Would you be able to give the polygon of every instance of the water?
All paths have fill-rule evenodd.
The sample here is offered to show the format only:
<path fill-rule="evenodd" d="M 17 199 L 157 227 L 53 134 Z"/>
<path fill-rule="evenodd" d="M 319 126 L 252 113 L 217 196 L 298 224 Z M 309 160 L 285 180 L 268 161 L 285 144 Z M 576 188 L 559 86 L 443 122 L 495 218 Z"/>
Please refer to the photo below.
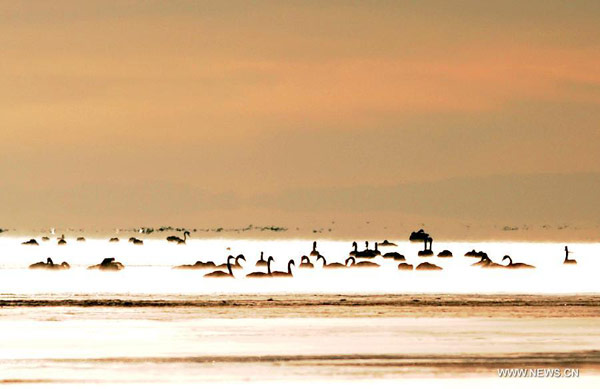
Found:
<path fill-rule="evenodd" d="M 276 258 L 274 269 L 284 271 L 289 257 L 296 260 L 313 249 L 311 241 L 189 240 L 185 246 L 147 239 L 141 247 L 126 242 L 110 243 L 105 239 L 69 240 L 66 246 L 57 246 L 55 240 L 31 247 L 19 244 L 30 237 L 0 237 L 0 382 L 24 385 L 62 385 L 68 383 L 95 385 L 184 385 L 205 382 L 215 385 L 273 386 L 285 381 L 303 385 L 316 381 L 346 387 L 372 381 L 382 386 L 441 384 L 448 387 L 490 385 L 573 386 L 568 380 L 497 379 L 498 367 L 564 367 L 582 369 L 576 385 L 595 387 L 600 383 L 600 287 L 597 281 L 599 244 L 568 244 L 579 265 L 562 266 L 564 243 L 491 243 L 434 242 L 434 251 L 451 250 L 455 258 L 417 258 L 421 244 L 399 243 L 399 247 L 379 249 L 404 253 L 407 263 L 432 262 L 445 268 L 440 272 L 399 272 L 393 259 L 376 258 L 381 268 L 331 270 L 294 268 L 294 279 L 243 279 L 245 274 L 252 271 L 261 251 Z M 220 263 L 230 254 L 244 253 L 249 265 L 235 272 L 236 279 L 206 279 L 201 276 L 210 270 L 172 270 L 172 266 L 210 260 Z M 486 251 L 497 262 L 505 254 L 538 267 L 532 270 L 483 269 L 469 265 L 477 260 L 462 255 L 473 248 Z M 330 261 L 342 262 L 348 255 L 352 242 L 319 241 L 318 250 Z M 48 258 L 71 263 L 71 270 L 53 272 L 29 270 L 28 265 Z M 106 257 L 114 257 L 126 265 L 125 270 L 115 273 L 86 270 Z"/>

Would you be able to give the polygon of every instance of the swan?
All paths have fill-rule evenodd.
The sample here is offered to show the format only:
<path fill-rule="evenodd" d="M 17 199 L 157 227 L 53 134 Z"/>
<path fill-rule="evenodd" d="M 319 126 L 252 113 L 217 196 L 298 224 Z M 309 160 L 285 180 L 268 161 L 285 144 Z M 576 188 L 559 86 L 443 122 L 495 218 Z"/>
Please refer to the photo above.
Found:
<path fill-rule="evenodd" d="M 310 254 L 310 256 L 317 256 L 319 255 L 319 251 L 317 249 L 317 243 L 315 240 L 313 243 L 313 248 Z"/>
<path fill-rule="evenodd" d="M 400 263 L 398 266 L 398 270 L 407 271 L 411 271 L 413 270 L 413 266 L 412 264 L 404 263 Z"/>
<path fill-rule="evenodd" d="M 346 268 L 346 265 L 339 263 L 334 262 L 334 263 L 327 264 L 325 257 L 321 256 L 323 255 L 318 255 L 320 256 L 315 260 L 318 261 L 319 259 L 323 260 L 323 268 L 329 269 L 340 268 Z"/>
<path fill-rule="evenodd" d="M 482 252 L 478 252 L 481 254 L 481 260 L 477 262 L 472 264 L 471 266 L 479 266 L 483 268 L 505 268 L 505 266 L 496 263 L 491 260 L 487 254 L 487 253 Z"/>
<path fill-rule="evenodd" d="M 267 266 L 267 262 L 268 261 L 264 260 L 264 254 L 262 251 L 261 254 L 260 259 L 256 262 L 255 266 L 259 267 L 262 266 Z"/>
<path fill-rule="evenodd" d="M 351 256 L 355 256 L 358 252 L 357 246 L 358 248 L 358 246 L 356 241 L 355 240 L 352 244 L 353 250 L 348 254 Z"/>
<path fill-rule="evenodd" d="M 437 254 L 438 257 L 453 257 L 453 255 L 451 251 L 447 250 L 444 250 Z"/>
<path fill-rule="evenodd" d="M 196 261 L 193 265 L 183 265 L 175 266 L 174 269 L 200 269 L 213 268 L 211 269 L 217 268 L 217 267 L 213 261 L 204 262 L 200 261 Z"/>
<path fill-rule="evenodd" d="M 110 243 L 119 242 L 119 238 L 117 237 L 113 237 L 109 239 L 109 241 Z"/>
<path fill-rule="evenodd" d="M 135 245 L 143 245 L 143 241 L 137 238 L 133 237 L 132 236 L 129 240 L 129 242 L 133 243 Z"/>
<path fill-rule="evenodd" d="M 239 262 L 241 260 L 239 259 L 246 261 L 245 256 L 241 254 L 236 257 L 235 258 L 235 263 L 232 265 L 231 266 L 232 268 L 241 269 L 242 267 Z M 215 266 L 216 269 L 223 269 L 228 268 L 228 267 L 227 263 Z"/>
<path fill-rule="evenodd" d="M 405 256 L 397 252 L 390 252 L 383 255 L 384 258 L 391 258 L 395 260 L 400 261 L 405 260 Z"/>
<path fill-rule="evenodd" d="M 80 242 L 84 242 L 86 241 L 85 237 L 81 236 L 82 237 L 77 237 L 76 241 Z"/>
<path fill-rule="evenodd" d="M 66 262 L 62 262 L 60 265 L 56 264 L 54 264 L 51 258 L 47 258 L 47 262 L 41 262 L 35 263 L 29 266 L 29 269 L 35 269 L 56 270 L 63 270 L 70 269 L 70 265 Z"/>
<path fill-rule="evenodd" d="M 388 241 L 389 240 L 384 240 L 383 242 L 379 243 L 379 246 L 383 247 L 390 246 L 397 246 L 396 244 Z"/>
<path fill-rule="evenodd" d="M 232 255 L 229 255 L 227 259 L 227 268 L 228 272 L 226 272 L 219 270 L 209 273 L 204 275 L 204 277 L 211 278 L 221 278 L 225 277 L 234 278 L 232 270 L 231 259 L 235 259 Z M 244 258 L 240 258 L 240 256 L 237 257 L 245 261 L 245 259 Z"/>
<path fill-rule="evenodd" d="M 115 261 L 115 258 L 105 258 L 101 263 L 96 265 L 90 266 L 87 268 L 90 270 L 96 269 L 104 271 L 117 271 L 121 270 L 125 267 L 122 263 L 118 262 Z"/>
<path fill-rule="evenodd" d="M 577 264 L 577 261 L 574 259 L 569 259 L 568 257 L 569 253 L 573 253 L 569 251 L 568 250 L 568 246 L 565 246 L 564 251 L 565 249 L 565 258 L 563 264 L 569 265 L 573 265 Z"/>
<path fill-rule="evenodd" d="M 301 258 L 301 262 L 299 266 L 301 268 L 314 268 L 314 266 L 310 261 L 309 257 L 307 256 L 302 256 Z M 320 253 L 318 257 L 318 258 L 321 257 Z"/>
<path fill-rule="evenodd" d="M 64 235 L 63 233 L 58 241 L 58 245 L 66 245 L 67 243 L 65 239 Z"/>
<path fill-rule="evenodd" d="M 21 243 L 23 245 L 33 245 L 37 246 L 39 245 L 37 241 L 33 238 L 29 240 Z"/>
<path fill-rule="evenodd" d="M 425 240 L 424 241 L 424 246 L 425 244 L 424 250 L 422 250 L 418 252 L 418 256 L 431 256 L 433 255 L 432 246 L 433 238 L 429 237 Z M 429 244 L 429 249 L 428 246 L 428 242 Z"/>
<path fill-rule="evenodd" d="M 165 239 L 169 242 L 173 242 L 179 244 L 186 244 L 187 237 L 190 235 L 190 232 L 186 230 L 183 234 L 183 239 L 182 239 L 177 236 L 169 236 Z"/>
<path fill-rule="evenodd" d="M 292 271 L 291 270 L 291 266 L 294 265 L 295 267 L 295 263 L 293 259 L 290 259 L 288 263 L 288 268 L 287 266 L 288 271 L 287 272 L 275 271 L 271 273 L 271 276 L 274 277 L 293 277 Z"/>
<path fill-rule="evenodd" d="M 258 278 L 271 277 L 271 270 L 270 263 L 274 260 L 272 256 L 269 256 L 267 262 L 267 273 L 261 272 L 253 272 L 246 275 L 246 278 Z"/>
<path fill-rule="evenodd" d="M 488 255 L 485 252 L 481 251 L 477 251 L 473 249 L 473 250 L 470 251 L 464 254 L 465 257 L 472 257 L 479 258 L 483 258 L 484 255 Z"/>
<path fill-rule="evenodd" d="M 374 258 L 382 253 L 378 250 L 378 243 L 375 243 L 375 249 L 373 250 L 369 249 L 368 246 L 368 242 L 365 242 L 367 248 L 363 251 L 356 252 L 355 257 L 358 258 Z"/>
<path fill-rule="evenodd" d="M 429 234 L 427 233 L 422 229 L 420 229 L 420 230 L 416 232 L 414 231 L 410 234 L 409 239 L 409 241 L 414 242 L 420 242 L 428 240 Z"/>
<path fill-rule="evenodd" d="M 348 262 L 352 261 L 351 262 L 350 267 L 380 267 L 380 265 L 373 262 L 368 261 L 356 262 L 355 258 L 353 257 L 348 257 L 345 262 L 346 266 L 348 266 Z"/>
<path fill-rule="evenodd" d="M 509 255 L 505 255 L 502 260 L 508 260 L 509 262 L 509 264 L 503 267 L 508 268 L 515 269 L 522 268 L 535 268 L 535 266 L 523 263 L 514 263 L 513 264 L 512 259 Z"/>
<path fill-rule="evenodd" d="M 428 262 L 423 262 L 416 267 L 416 270 L 430 271 L 431 270 L 442 270 L 442 268 L 436 265 L 432 264 Z"/>
<path fill-rule="evenodd" d="M 44 235 L 41 239 L 43 240 L 41 241 L 48 241 L 51 239 L 49 237 L 45 236 Z"/>

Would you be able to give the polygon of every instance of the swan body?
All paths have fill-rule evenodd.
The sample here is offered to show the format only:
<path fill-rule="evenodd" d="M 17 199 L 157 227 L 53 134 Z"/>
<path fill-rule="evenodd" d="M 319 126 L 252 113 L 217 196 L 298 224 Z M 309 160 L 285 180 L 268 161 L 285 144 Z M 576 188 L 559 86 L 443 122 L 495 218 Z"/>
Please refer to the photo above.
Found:
<path fill-rule="evenodd" d="M 45 236 L 44 235 L 41 239 L 43 240 L 41 241 L 48 241 L 51 239 L 49 237 Z"/>
<path fill-rule="evenodd" d="M 143 245 L 143 240 L 133 237 L 132 236 L 129 240 L 129 242 L 133 243 L 135 245 Z"/>
<path fill-rule="evenodd" d="M 256 262 L 255 266 L 259 267 L 263 266 L 267 266 L 267 262 L 268 261 L 264 260 L 264 254 L 262 251 L 261 254 L 260 259 Z"/>
<path fill-rule="evenodd" d="M 378 250 L 378 243 L 375 243 L 375 249 L 373 250 L 369 249 L 368 246 L 368 242 L 364 242 L 366 243 L 366 249 L 355 253 L 354 257 L 359 258 L 374 258 L 379 255 L 382 253 Z"/>
<path fill-rule="evenodd" d="M 90 266 L 87 268 L 90 270 L 96 270 L 94 269 L 105 271 L 119 271 L 123 269 L 124 267 L 123 263 L 117 262 L 116 263 L 115 258 L 105 258 L 101 263 L 96 265 Z"/>
<path fill-rule="evenodd" d="M 193 265 L 183 265 L 175 266 L 174 269 L 204 269 L 211 268 L 213 269 L 217 267 L 213 261 L 204 262 L 200 261 L 196 261 Z"/>
<path fill-rule="evenodd" d="M 415 231 L 412 232 L 409 237 L 409 241 L 414 242 L 422 242 L 427 240 L 429 236 L 428 232 L 427 234 L 423 229 L 419 229 L 421 230 L 415 232 Z"/>
<path fill-rule="evenodd" d="M 109 239 L 109 242 L 112 243 L 119 242 L 119 238 L 117 237 L 113 237 Z"/>
<path fill-rule="evenodd" d="M 37 246 L 39 245 L 37 241 L 33 238 L 29 240 L 21 243 L 23 245 L 33 245 Z"/>
<path fill-rule="evenodd" d="M 413 266 L 412 264 L 404 263 L 400 263 L 398 266 L 398 270 L 407 271 L 411 271 L 413 270 Z"/>
<path fill-rule="evenodd" d="M 325 257 L 321 256 L 323 255 L 318 255 L 320 256 L 316 259 L 319 260 L 319 259 L 323 260 L 323 268 L 328 269 L 342 268 L 346 268 L 346 265 L 345 265 L 341 263 L 336 263 L 336 262 L 328 264 L 326 261 Z"/>
<path fill-rule="evenodd" d="M 379 243 L 379 246 L 383 247 L 394 246 L 394 247 L 397 246 L 396 244 L 388 241 L 389 240 L 384 240 L 383 242 Z"/>
<path fill-rule="evenodd" d="M 231 264 L 231 259 L 236 259 L 236 261 L 239 261 L 239 259 L 245 260 L 246 259 L 242 256 L 238 256 L 237 260 L 236 258 L 235 258 L 231 255 L 229 255 L 227 259 L 227 272 L 222 271 L 220 270 L 214 271 L 210 273 L 204 275 L 204 277 L 209 278 L 234 278 L 234 277 Z"/>
<path fill-rule="evenodd" d="M 62 234 L 62 235 L 58 240 L 58 245 L 66 245 L 67 243 L 65 239 L 64 234 Z"/>
<path fill-rule="evenodd" d="M 487 253 L 480 252 L 482 255 L 481 260 L 471 265 L 472 266 L 479 266 L 483 268 L 504 268 L 506 267 L 502 265 L 494 262 L 488 257 Z"/>
<path fill-rule="evenodd" d="M 453 255 L 451 251 L 447 250 L 443 250 L 436 256 L 445 258 L 449 257 L 453 257 Z"/>
<path fill-rule="evenodd" d="M 275 271 L 271 273 L 271 276 L 274 277 L 293 277 L 291 266 L 294 265 L 295 267 L 295 263 L 293 259 L 292 259 L 288 262 L 288 266 L 287 267 L 288 271 L 287 272 Z"/>
<path fill-rule="evenodd" d="M 443 270 L 442 268 L 436 265 L 432 264 L 428 262 L 423 262 L 416 267 L 416 270 L 428 271 L 432 271 Z"/>
<path fill-rule="evenodd" d="M 505 255 L 502 260 L 508 260 L 509 262 L 509 264 L 504 266 L 506 268 L 514 269 L 531 268 L 535 268 L 535 266 L 523 263 L 513 263 L 512 259 L 509 255 Z"/>
<path fill-rule="evenodd" d="M 29 266 L 29 269 L 33 269 L 54 270 L 63 270 L 70 269 L 70 265 L 66 262 L 62 262 L 60 265 L 56 264 L 54 264 L 51 258 L 47 258 L 47 262 L 41 262 L 35 263 Z"/>
<path fill-rule="evenodd" d="M 77 237 L 76 241 L 80 242 L 84 242 L 86 241 L 85 237 Z"/>
<path fill-rule="evenodd" d="M 183 234 L 183 239 L 177 236 L 169 236 L 165 239 L 169 242 L 173 242 L 179 244 L 186 244 L 187 237 L 190 235 L 190 232 L 186 230 Z"/>
<path fill-rule="evenodd" d="M 572 252 L 568 251 L 568 247 L 566 245 L 565 247 L 565 258 L 563 264 L 568 265 L 576 265 L 577 263 L 578 262 L 574 259 L 569 259 L 568 257 L 569 253 L 571 253 Z"/>
<path fill-rule="evenodd" d="M 405 256 L 397 252 L 390 252 L 383 255 L 384 258 L 391 258 L 397 261 L 400 261 L 405 260 Z"/>
<path fill-rule="evenodd" d="M 319 255 L 319 251 L 317 249 L 317 243 L 315 240 L 313 243 L 313 248 L 310 254 L 310 256 L 317 256 Z"/>
<path fill-rule="evenodd" d="M 300 265 L 298 266 L 301 268 L 314 268 L 314 266 L 310 261 L 309 257 L 307 256 L 302 256 Z M 317 259 L 322 256 L 319 254 Z"/>
<path fill-rule="evenodd" d="M 253 272 L 246 275 L 246 278 L 262 278 L 271 277 L 271 270 L 270 263 L 274 260 L 272 256 L 269 256 L 267 260 L 267 273 L 261 272 Z"/>
<path fill-rule="evenodd" d="M 368 261 L 356 262 L 356 259 L 353 257 L 348 257 L 345 262 L 345 263 L 347 267 L 349 262 L 353 262 L 348 266 L 353 267 L 369 267 L 373 268 L 376 267 L 380 267 L 380 265 L 376 263 Z"/>

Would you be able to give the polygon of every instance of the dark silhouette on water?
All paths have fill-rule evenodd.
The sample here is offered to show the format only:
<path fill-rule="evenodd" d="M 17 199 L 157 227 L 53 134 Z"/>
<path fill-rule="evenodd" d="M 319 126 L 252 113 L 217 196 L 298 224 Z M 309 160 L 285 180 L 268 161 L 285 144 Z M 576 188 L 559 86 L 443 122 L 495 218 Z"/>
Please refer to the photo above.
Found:
<path fill-rule="evenodd" d="M 186 244 L 187 237 L 190 235 L 190 232 L 186 230 L 183 234 L 183 239 L 178 237 L 179 236 L 169 236 L 165 239 L 169 242 L 171 242 L 179 244 Z"/>
<path fill-rule="evenodd" d="M 317 243 L 315 240 L 313 243 L 313 248 L 310 254 L 310 256 L 317 256 L 319 255 L 319 251 L 317 249 Z"/>
<path fill-rule="evenodd" d="M 383 247 L 394 246 L 394 247 L 397 246 L 396 244 L 388 241 L 389 240 L 384 240 L 384 241 L 379 243 L 379 246 Z"/>
<path fill-rule="evenodd" d="M 115 258 L 105 258 L 101 263 L 96 265 L 90 266 L 87 268 L 90 270 L 96 270 L 94 269 L 105 271 L 118 271 L 123 270 L 124 266 L 121 262 L 116 262 Z"/>
<path fill-rule="evenodd" d="M 23 245 L 33 245 L 37 246 L 39 245 L 37 241 L 33 238 L 29 240 L 21 243 Z"/>
<path fill-rule="evenodd" d="M 135 237 L 130 237 L 129 240 L 129 242 L 133 243 L 135 245 L 143 245 L 143 241 L 142 240 Z"/>
<path fill-rule="evenodd" d="M 421 242 L 425 241 L 429 238 L 429 234 L 427 233 L 422 229 L 420 229 L 420 230 L 416 232 L 414 231 L 410 234 L 409 239 L 409 241 L 414 242 Z"/>
<path fill-rule="evenodd" d="M 204 277 L 211 278 L 234 278 L 233 272 L 232 270 L 231 259 L 235 258 L 231 255 L 229 255 L 226 262 L 227 272 L 226 272 L 219 270 L 209 273 L 204 275 Z M 242 255 L 237 257 L 245 261 L 245 260 Z"/>
<path fill-rule="evenodd" d="M 344 264 L 335 262 L 328 264 L 324 256 L 320 255 L 316 260 L 317 262 L 320 258 L 323 262 L 323 268 L 328 269 L 342 268 L 346 268 L 346 264 L 345 266 Z"/>
<path fill-rule="evenodd" d="M 269 256 L 267 260 L 267 273 L 261 272 L 253 272 L 246 275 L 246 278 L 260 278 L 271 277 L 271 267 L 270 263 L 274 260 L 272 256 Z"/>
<path fill-rule="evenodd" d="M 427 239 L 423 241 L 424 243 L 424 250 L 422 250 L 418 252 L 418 256 L 422 257 L 425 256 L 432 256 L 433 254 L 432 247 L 433 239 L 432 237 L 428 237 Z M 429 244 L 429 249 L 428 246 L 428 242 Z"/>
<path fill-rule="evenodd" d="M 565 258 L 563 264 L 568 265 L 576 265 L 577 263 L 578 262 L 574 259 L 569 259 L 568 257 L 571 252 L 568 250 L 568 246 L 565 246 L 564 251 L 565 249 Z"/>
<path fill-rule="evenodd" d="M 400 263 L 398 266 L 398 270 L 407 271 L 412 271 L 413 269 L 413 265 L 411 264 L 404 263 Z"/>
<path fill-rule="evenodd" d="M 368 241 L 364 243 L 366 247 L 365 250 L 356 252 L 355 257 L 358 258 L 374 258 L 382 253 L 378 250 L 378 243 L 375 243 L 375 248 L 376 249 L 372 250 L 368 248 L 369 243 Z"/>
<path fill-rule="evenodd" d="M 425 271 L 432 271 L 443 270 L 442 268 L 436 265 L 432 264 L 428 262 L 422 262 L 424 263 L 420 263 L 416 268 L 416 270 Z"/>
<path fill-rule="evenodd" d="M 481 259 L 477 262 L 472 264 L 471 266 L 479 266 L 483 268 L 504 268 L 506 267 L 502 265 L 494 262 L 490 259 L 487 253 L 483 252 L 479 252 Z"/>
<path fill-rule="evenodd" d="M 405 260 L 405 256 L 397 252 L 390 252 L 383 255 L 384 258 L 391 258 L 397 261 L 400 261 Z"/>
<path fill-rule="evenodd" d="M 43 240 L 41 241 L 48 241 L 51 239 L 49 237 L 45 236 L 44 235 L 41 239 Z"/>
<path fill-rule="evenodd" d="M 299 266 L 301 268 L 314 268 L 314 265 L 310 262 L 310 258 L 307 256 L 302 256 L 301 258 L 301 262 Z M 319 255 L 317 259 L 322 256 Z"/>
<path fill-rule="evenodd" d="M 67 243 L 65 239 L 65 237 L 63 233 L 60 238 L 58 240 L 58 245 L 66 245 Z"/>
<path fill-rule="evenodd" d="M 353 262 L 348 266 L 351 267 L 380 267 L 380 265 L 376 263 L 368 261 L 366 261 L 356 262 L 355 258 L 351 256 L 352 257 L 347 258 L 345 262 L 345 263 L 347 267 L 349 262 Z"/>
<path fill-rule="evenodd" d="M 274 277 L 293 277 L 291 266 L 294 265 L 295 267 L 295 263 L 293 259 L 290 259 L 287 267 L 288 271 L 287 272 L 275 271 L 271 273 L 271 276 Z"/>
<path fill-rule="evenodd" d="M 355 256 L 358 252 L 357 246 L 358 248 L 358 246 L 356 241 L 355 240 L 352 244 L 353 249 L 352 250 L 349 254 L 351 256 Z"/>
<path fill-rule="evenodd" d="M 242 260 L 245 262 L 246 262 L 245 256 L 241 254 L 236 257 L 235 258 L 235 262 L 233 265 L 229 265 L 226 263 L 219 265 L 215 266 L 216 269 L 224 269 L 229 267 L 227 266 L 231 266 L 233 268 L 237 269 L 241 269 L 242 267 L 239 261 Z"/>
<path fill-rule="evenodd" d="M 85 237 L 81 236 L 79 237 L 77 237 L 76 241 L 80 242 L 84 242 L 86 241 Z"/>
<path fill-rule="evenodd" d="M 115 242 L 119 242 L 119 238 L 117 237 L 113 237 L 109 239 L 109 242 L 113 243 Z"/>
<path fill-rule="evenodd" d="M 41 262 L 35 263 L 29 266 L 29 269 L 33 269 L 54 270 L 63 270 L 70 269 L 70 265 L 66 262 L 62 262 L 59 266 L 58 264 L 54 264 L 51 258 L 47 258 L 46 262 Z"/>
<path fill-rule="evenodd" d="M 504 266 L 506 268 L 514 269 L 527 268 L 535 268 L 535 266 L 523 263 L 513 263 L 512 259 L 509 255 L 505 255 L 502 260 L 508 260 L 509 262 L 509 264 Z"/>
<path fill-rule="evenodd" d="M 484 254 L 486 257 L 487 255 L 485 252 L 481 251 L 477 251 L 473 249 L 473 250 L 470 251 L 464 254 L 465 258 L 466 257 L 483 258 Z"/>
<path fill-rule="evenodd" d="M 453 257 L 453 255 L 451 251 L 447 250 L 444 250 L 437 254 L 438 257 L 445 257 L 445 258 L 449 257 Z"/>
<path fill-rule="evenodd" d="M 264 260 L 264 254 L 265 253 L 261 252 L 260 259 L 256 262 L 255 266 L 259 267 L 263 266 L 267 266 L 267 262 L 268 261 Z"/>

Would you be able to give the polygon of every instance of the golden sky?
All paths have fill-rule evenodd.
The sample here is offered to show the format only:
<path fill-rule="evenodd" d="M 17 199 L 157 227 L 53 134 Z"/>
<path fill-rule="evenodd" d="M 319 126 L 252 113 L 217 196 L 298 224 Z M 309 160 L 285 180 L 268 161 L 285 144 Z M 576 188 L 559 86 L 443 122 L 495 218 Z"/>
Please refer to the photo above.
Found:
<path fill-rule="evenodd" d="M 515 182 L 530 183 L 515 209 L 529 209 L 542 194 L 549 197 L 548 217 L 557 219 L 576 214 L 600 222 L 591 196 L 573 199 L 569 192 L 546 193 L 553 184 L 530 185 L 551 176 L 564 192 L 565 181 L 584 188 L 598 187 L 600 151 L 600 2 L 592 1 L 98 1 L 0 2 L 0 211 L 6 225 L 188 223 L 219 220 L 220 210 L 237 210 L 227 220 L 244 222 L 257 214 L 279 220 L 288 207 L 303 214 L 333 208 L 342 215 L 367 210 L 419 213 L 400 203 L 410 204 L 405 185 L 430 185 L 469 194 L 482 185 L 492 185 L 501 199 L 513 196 Z M 382 201 L 337 202 L 342 193 L 353 198 L 355 190 L 371 193 Z M 436 213 L 453 217 L 463 211 L 449 199 Z M 478 217 L 477 209 L 491 209 L 484 196 L 474 194 L 472 218 Z M 487 217 L 504 216 L 507 207 L 498 205 Z M 565 200 L 577 203 L 566 213 L 559 212 Z"/>

